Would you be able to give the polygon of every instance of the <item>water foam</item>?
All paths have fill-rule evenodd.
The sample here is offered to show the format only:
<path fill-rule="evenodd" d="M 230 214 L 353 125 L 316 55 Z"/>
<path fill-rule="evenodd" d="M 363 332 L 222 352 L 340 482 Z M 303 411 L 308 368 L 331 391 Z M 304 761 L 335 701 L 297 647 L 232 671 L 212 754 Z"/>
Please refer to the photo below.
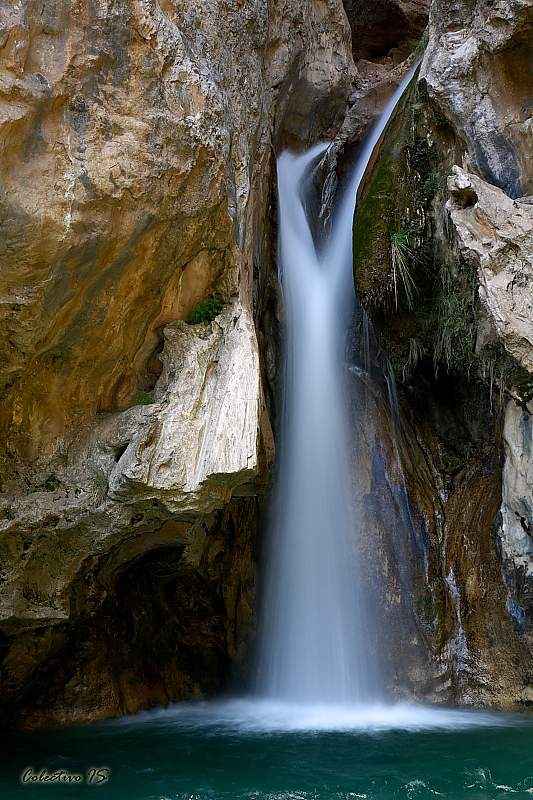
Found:
<path fill-rule="evenodd" d="M 310 705 L 277 701 L 241 698 L 214 701 L 171 704 L 167 708 L 148 711 L 120 720 L 121 724 L 138 724 L 154 722 L 179 728 L 205 730 L 211 728 L 214 733 L 226 732 L 240 734 L 298 732 L 329 732 L 378 733 L 393 730 L 412 731 L 457 731 L 462 729 L 516 725 L 517 720 L 514 715 L 455 709 L 404 703 L 394 704 L 342 705 L 321 703 Z"/>

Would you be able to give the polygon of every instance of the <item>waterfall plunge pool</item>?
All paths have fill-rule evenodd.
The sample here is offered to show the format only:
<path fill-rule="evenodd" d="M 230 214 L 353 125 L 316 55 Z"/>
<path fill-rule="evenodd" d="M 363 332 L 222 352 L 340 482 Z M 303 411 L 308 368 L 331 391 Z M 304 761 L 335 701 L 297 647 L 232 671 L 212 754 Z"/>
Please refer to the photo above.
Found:
<path fill-rule="evenodd" d="M 0 770 L 0 796 L 6 800 L 93 797 L 115 800 L 346 800 L 361 798 L 380 800 L 430 798 L 490 800 L 533 797 L 533 720 L 525 716 L 488 712 L 460 711 L 412 705 L 355 707 L 323 706 L 299 706 L 256 700 L 231 700 L 207 703 L 184 703 L 122 719 L 47 731 L 11 733 L 3 748 Z M 30 766 L 37 775 L 45 768 L 49 775 L 60 770 L 83 777 L 78 784 L 21 782 L 21 776 Z M 86 783 L 90 768 L 109 768 L 109 778 L 99 785 Z"/>

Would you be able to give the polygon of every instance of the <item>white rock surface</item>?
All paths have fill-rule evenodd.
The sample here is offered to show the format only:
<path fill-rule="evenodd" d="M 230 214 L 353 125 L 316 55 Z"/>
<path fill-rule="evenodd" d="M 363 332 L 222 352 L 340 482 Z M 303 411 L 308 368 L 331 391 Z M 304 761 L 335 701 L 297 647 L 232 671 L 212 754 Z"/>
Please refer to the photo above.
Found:
<path fill-rule="evenodd" d="M 508 351 L 520 364 L 533 374 L 533 207 L 529 203 L 512 200 L 501 190 L 454 165 L 453 173 L 448 179 L 448 188 L 452 196 L 446 205 L 454 224 L 460 250 L 477 266 L 479 282 L 479 296 L 494 329 Z"/>
<path fill-rule="evenodd" d="M 155 391 L 156 401 L 151 416 L 133 438 L 109 477 L 109 494 L 112 499 L 125 500 L 137 493 L 161 498 L 171 512 L 188 511 L 209 512 L 227 501 L 236 487 L 254 478 L 258 479 L 261 440 L 260 421 L 263 408 L 258 349 L 253 323 L 246 309 L 237 304 L 225 310 L 209 328 L 179 323 L 165 328 L 164 370 Z"/>

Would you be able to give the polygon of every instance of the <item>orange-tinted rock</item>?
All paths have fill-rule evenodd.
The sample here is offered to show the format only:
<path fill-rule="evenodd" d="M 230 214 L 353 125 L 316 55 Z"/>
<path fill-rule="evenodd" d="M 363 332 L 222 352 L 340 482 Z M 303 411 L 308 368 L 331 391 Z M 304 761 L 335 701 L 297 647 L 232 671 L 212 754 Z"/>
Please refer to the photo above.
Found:
<path fill-rule="evenodd" d="M 216 689 L 234 658 L 237 671 L 247 660 L 247 639 L 253 627 L 253 518 L 274 452 L 263 389 L 262 366 L 254 323 L 270 301 L 272 242 L 269 226 L 274 142 L 304 143 L 339 127 L 355 78 L 348 24 L 340 1 L 295 3 L 289 0 L 197 4 L 170 0 L 121 0 L 111 3 L 53 1 L 44 5 L 23 1 L 15 8 L 0 8 L 0 357 L 1 515 L 2 597 L 0 619 L 3 671 L 0 698 L 8 714 L 34 721 L 95 718 Z M 142 606 L 150 592 L 142 583 L 142 563 L 167 565 L 177 588 L 167 609 L 152 607 L 151 629 L 135 630 L 143 621 L 133 606 L 119 619 L 113 607 L 126 584 Z M 145 660 L 137 651 L 169 620 L 192 603 L 191 616 L 174 651 L 169 638 Z M 208 327 L 173 324 L 214 293 L 225 303 L 221 315 Z M 109 661 L 99 642 L 116 620 L 117 649 Z M 200 520 L 186 541 L 180 525 Z M 230 503 L 224 523 L 209 516 Z M 200 621 L 208 615 L 219 620 L 212 631 Z M 145 393 L 136 406 L 138 389 L 154 392 L 152 404 Z M 216 543 L 205 531 L 224 530 Z M 120 665 L 117 678 L 110 661 Z"/>

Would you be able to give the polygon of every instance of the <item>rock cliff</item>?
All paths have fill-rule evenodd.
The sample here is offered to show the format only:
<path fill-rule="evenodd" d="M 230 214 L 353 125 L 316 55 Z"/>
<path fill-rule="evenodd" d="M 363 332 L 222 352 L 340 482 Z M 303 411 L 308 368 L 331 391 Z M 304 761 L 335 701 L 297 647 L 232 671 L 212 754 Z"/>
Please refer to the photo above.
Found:
<path fill-rule="evenodd" d="M 1 257 L 0 324 L 0 554 L 0 702 L 5 720 L 34 724 L 91 719 L 215 691 L 247 670 L 254 624 L 260 500 L 274 453 L 272 425 L 276 426 L 280 332 L 274 252 L 276 218 L 273 163 L 275 151 L 335 137 L 348 118 L 336 154 L 365 134 L 410 64 L 405 61 L 427 18 L 427 1 L 386 0 L 361 16 L 361 4 L 329 0 L 178 3 L 173 0 L 52 0 L 42 5 L 21 0 L 0 6 Z M 223 311 L 207 323 L 190 324 L 192 311 L 215 296 Z M 376 47 L 360 47 L 360 22 L 374 40 Z"/>
<path fill-rule="evenodd" d="M 355 276 L 360 299 L 372 317 L 396 375 L 404 432 L 400 442 L 400 460 L 411 519 L 401 525 L 407 536 L 411 585 L 400 587 L 394 569 L 387 568 L 399 602 L 411 605 L 416 622 L 413 645 L 420 634 L 424 642 L 418 657 L 404 653 L 393 681 L 398 691 L 462 704 L 524 710 L 531 706 L 532 644 L 531 634 L 532 494 L 530 476 L 532 296 L 530 142 L 532 69 L 529 54 L 533 25 L 533 5 L 529 2 L 486 2 L 482 0 L 437 0 L 431 4 L 427 46 L 418 80 L 384 143 L 382 153 L 368 184 L 355 225 Z M 373 496 L 382 496 L 390 484 L 401 485 L 392 452 Z M 383 605 L 394 629 L 395 611 Z"/>
<path fill-rule="evenodd" d="M 0 6 L 1 257 L 0 324 L 1 522 L 0 643 L 3 716 L 36 723 L 58 719 L 90 719 L 217 689 L 233 665 L 246 664 L 253 619 L 257 495 L 266 483 L 274 446 L 266 402 L 277 374 L 273 346 L 270 209 L 273 148 L 285 140 L 301 145 L 339 127 L 356 80 L 348 22 L 340 1 L 176 3 L 172 0 L 106 0 L 102 2 L 55 0 L 42 4 L 23 1 Z M 210 324 L 187 324 L 195 305 L 217 295 L 224 309 Z M 107 657 L 98 643 L 108 641 Z"/>

